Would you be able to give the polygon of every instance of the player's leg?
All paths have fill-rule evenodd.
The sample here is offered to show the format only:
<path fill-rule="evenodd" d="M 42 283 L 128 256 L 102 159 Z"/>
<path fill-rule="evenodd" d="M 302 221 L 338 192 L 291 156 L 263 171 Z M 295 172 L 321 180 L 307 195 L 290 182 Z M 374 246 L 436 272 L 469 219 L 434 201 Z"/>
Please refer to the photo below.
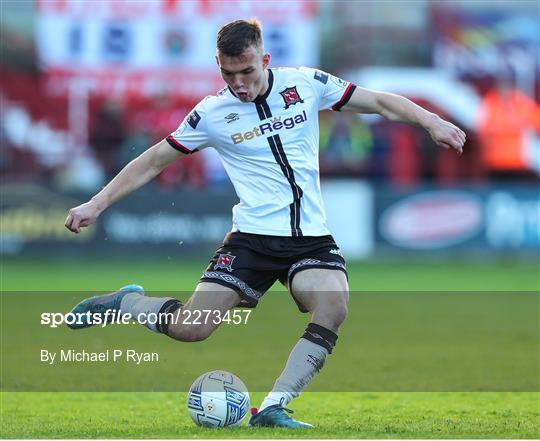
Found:
<path fill-rule="evenodd" d="M 100 324 L 99 320 L 109 323 L 113 321 L 120 315 L 121 304 L 126 296 L 135 295 L 137 299 L 145 296 L 144 290 L 141 286 L 133 284 L 124 287 L 114 292 L 102 295 L 95 296 L 87 298 L 78 303 L 70 312 L 76 320 L 68 324 L 68 327 L 75 329 L 80 329 L 92 326 L 95 324 Z"/>
<path fill-rule="evenodd" d="M 241 299 L 237 292 L 231 288 L 214 283 L 208 282 L 201 282 L 191 297 L 186 303 L 173 313 L 174 319 L 163 328 L 162 332 L 174 339 L 187 342 L 192 342 L 204 340 L 219 326 L 226 312 L 240 303 Z"/>
<path fill-rule="evenodd" d="M 232 288 L 209 282 L 201 282 L 184 306 L 178 299 L 167 297 L 153 297 L 145 296 L 143 288 L 137 285 L 130 285 L 110 294 L 92 297 L 81 302 L 73 309 L 71 313 L 84 315 L 88 312 L 94 315 L 100 315 L 102 319 L 112 317 L 117 313 L 121 315 L 129 314 L 132 318 L 155 332 L 166 334 L 172 338 L 183 341 L 197 341 L 204 340 L 219 326 L 221 317 L 229 310 L 240 303 L 240 297 Z M 91 326 L 92 322 L 87 320 L 81 323 L 76 322 L 69 326 L 75 329 Z"/>
<path fill-rule="evenodd" d="M 263 294 L 274 282 L 276 278 L 272 272 L 265 271 L 269 264 L 252 249 L 258 245 L 259 239 L 237 233 L 231 233 L 226 236 L 223 244 L 216 252 L 202 276 L 194 293 L 184 305 L 180 300 L 169 297 L 145 297 L 143 288 L 137 285 L 125 287 L 116 292 L 83 300 L 70 312 L 80 314 L 95 314 L 104 318 L 113 311 L 121 314 L 130 314 L 132 318 L 155 332 L 162 333 L 180 341 L 199 341 L 208 337 L 219 325 L 219 319 L 230 309 L 236 306 L 255 307 Z M 80 324 L 68 325 L 75 329 L 92 326 L 92 322 L 87 320 Z"/>
<path fill-rule="evenodd" d="M 250 425 L 280 425 L 290 427 L 310 427 L 306 424 L 291 419 L 284 411 L 284 406 L 297 397 L 300 393 L 320 371 L 324 365 L 327 356 L 332 352 L 337 340 L 337 333 L 347 314 L 348 294 L 348 286 L 346 274 L 339 265 L 331 269 L 319 268 L 304 269 L 295 273 L 289 281 L 290 290 L 301 309 L 306 310 L 310 313 L 311 319 L 304 333 L 291 352 L 284 369 L 276 381 L 272 390 L 263 401 L 258 413 L 250 421 Z"/>
<path fill-rule="evenodd" d="M 337 334 L 341 325 L 344 321 L 347 315 L 347 309 L 349 298 L 349 291 L 347 278 L 344 272 L 336 269 L 312 268 L 298 272 L 291 281 L 290 289 L 293 296 L 298 303 L 304 306 L 311 315 L 310 323 L 313 323 L 325 328 Z"/>
<path fill-rule="evenodd" d="M 144 297 L 139 294 L 131 294 L 125 297 L 120 305 L 122 313 L 128 312 L 140 322 L 153 331 L 164 334 L 179 341 L 190 342 L 203 341 L 221 324 L 221 319 L 226 312 L 240 303 L 241 298 L 232 288 L 211 282 L 200 282 L 195 291 L 185 304 L 176 299 Z M 151 322 L 146 319 L 153 312 L 156 319 Z"/>

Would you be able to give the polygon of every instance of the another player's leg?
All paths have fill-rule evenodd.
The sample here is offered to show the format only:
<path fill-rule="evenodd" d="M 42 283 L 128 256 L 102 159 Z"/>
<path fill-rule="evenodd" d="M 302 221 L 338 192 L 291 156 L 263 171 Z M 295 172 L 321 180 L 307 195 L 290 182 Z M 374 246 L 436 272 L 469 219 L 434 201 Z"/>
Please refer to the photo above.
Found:
<path fill-rule="evenodd" d="M 296 300 L 306 308 L 311 314 L 311 320 L 302 336 L 291 352 L 285 367 L 276 381 L 272 390 L 264 400 L 259 410 L 250 420 L 250 426 L 278 426 L 298 428 L 312 426 L 308 424 L 293 420 L 287 413 L 292 412 L 284 407 L 301 393 L 322 368 L 328 355 L 332 352 L 338 338 L 337 333 L 347 314 L 348 294 L 348 286 L 346 276 L 341 270 L 317 269 L 305 269 L 297 273 L 292 280 L 290 288 Z"/>

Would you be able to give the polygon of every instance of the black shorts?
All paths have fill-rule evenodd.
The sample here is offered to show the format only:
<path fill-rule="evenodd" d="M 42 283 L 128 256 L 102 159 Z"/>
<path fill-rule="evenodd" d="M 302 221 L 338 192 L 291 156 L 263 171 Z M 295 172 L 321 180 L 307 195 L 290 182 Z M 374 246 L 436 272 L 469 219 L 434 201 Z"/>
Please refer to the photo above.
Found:
<path fill-rule="evenodd" d="M 345 261 L 339 249 L 331 235 L 316 237 L 293 237 L 271 236 L 237 232 L 231 232 L 226 235 L 222 246 L 217 249 L 215 254 L 199 281 L 212 282 L 232 288 L 238 293 L 242 300 L 239 306 L 244 307 L 255 307 L 264 293 L 278 280 L 286 286 L 290 287 L 293 276 L 304 269 L 319 268 L 341 270 L 347 275 Z M 299 309 L 303 312 L 307 312 L 306 308 L 297 302 Z"/>

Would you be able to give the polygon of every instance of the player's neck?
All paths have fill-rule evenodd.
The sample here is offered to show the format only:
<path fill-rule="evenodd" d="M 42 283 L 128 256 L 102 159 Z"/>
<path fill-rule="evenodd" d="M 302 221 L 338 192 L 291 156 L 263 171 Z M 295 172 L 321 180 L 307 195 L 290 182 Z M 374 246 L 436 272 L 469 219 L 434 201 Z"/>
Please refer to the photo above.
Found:
<path fill-rule="evenodd" d="M 266 69 L 264 71 L 264 79 L 263 84 L 257 96 L 257 98 L 264 95 L 267 91 L 269 86 L 269 71 L 270 70 Z"/>

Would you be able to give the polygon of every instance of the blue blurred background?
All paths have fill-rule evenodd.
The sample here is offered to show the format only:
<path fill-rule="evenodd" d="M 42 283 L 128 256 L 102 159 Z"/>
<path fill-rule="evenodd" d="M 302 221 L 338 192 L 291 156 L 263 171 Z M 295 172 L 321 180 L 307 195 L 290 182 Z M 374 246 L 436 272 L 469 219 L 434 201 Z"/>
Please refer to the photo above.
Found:
<path fill-rule="evenodd" d="M 134 157 L 175 130 L 194 104 L 223 86 L 214 61 L 216 32 L 225 21 L 256 16 L 263 22 L 266 48 L 272 55 L 271 66 L 309 66 L 321 68 L 364 87 L 402 94 L 462 127 L 468 135 L 463 157 L 436 147 L 422 129 L 366 116 L 325 111 L 320 114 L 321 138 L 320 161 L 329 226 L 348 259 L 353 260 L 461 258 L 537 262 L 540 248 L 540 201 L 538 189 L 540 168 L 540 32 L 540 14 L 538 2 L 431 1 L 295 2 L 199 1 L 161 0 L 147 1 L 1 0 L 1 170 L 2 178 L 1 251 L 4 256 L 73 256 L 77 255 L 207 257 L 230 228 L 231 206 L 238 201 L 217 155 L 211 149 L 173 163 L 153 182 L 105 212 L 99 223 L 76 237 L 62 226 L 68 209 L 87 200 Z"/>

